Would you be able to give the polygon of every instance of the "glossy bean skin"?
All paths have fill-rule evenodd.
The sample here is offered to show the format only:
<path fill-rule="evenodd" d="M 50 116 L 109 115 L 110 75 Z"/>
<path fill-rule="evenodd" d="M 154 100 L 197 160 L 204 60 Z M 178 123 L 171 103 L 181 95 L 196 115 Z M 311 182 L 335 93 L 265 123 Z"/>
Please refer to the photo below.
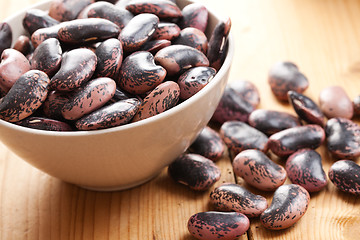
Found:
<path fill-rule="evenodd" d="M 70 120 L 75 120 L 80 118 L 87 114 L 92 112 L 106 104 L 113 96 L 115 92 L 116 86 L 115 81 L 110 78 L 104 77 L 102 78 L 97 78 L 90 81 L 76 89 L 69 99 L 67 103 L 65 103 L 62 109 L 62 114 L 65 119 Z"/>
<path fill-rule="evenodd" d="M 173 40 L 173 44 L 177 44 L 186 45 L 194 48 L 200 51 L 206 55 L 208 47 L 208 41 L 206 36 L 203 32 L 196 28 L 190 27 L 188 27 L 181 30 L 180 34 L 177 38 Z"/>
<path fill-rule="evenodd" d="M 41 43 L 47 39 L 52 38 L 58 38 L 58 32 L 62 25 L 63 24 L 60 24 L 45 28 L 41 28 L 35 31 L 31 36 L 31 41 L 35 49 L 36 48 L 41 44 Z"/>
<path fill-rule="evenodd" d="M 25 55 L 29 54 L 32 50 L 32 46 L 29 37 L 24 35 L 20 35 L 16 40 L 14 44 L 13 49 L 17 50 L 23 54 Z"/>
<path fill-rule="evenodd" d="M 360 95 L 358 96 L 353 99 L 353 103 L 354 115 L 360 115 Z"/>
<path fill-rule="evenodd" d="M 67 43 L 76 44 L 90 42 L 105 40 L 113 37 L 117 37 L 119 35 L 120 29 L 117 25 L 110 21 L 105 19 L 95 18 L 89 18 L 87 19 L 78 19 L 66 22 L 63 23 L 58 32 L 58 38 L 63 42 Z"/>
<path fill-rule="evenodd" d="M 321 145 L 325 138 L 325 133 L 323 129 L 318 125 L 310 124 L 312 125 L 300 126 L 291 128 L 283 130 L 270 136 L 268 144 L 269 149 L 275 154 L 280 157 L 284 157 L 289 155 L 295 152 L 300 149 L 307 148 L 315 149 Z"/>
<path fill-rule="evenodd" d="M 200 155 L 196 154 L 182 154 L 171 163 L 168 168 L 168 173 L 171 178 L 175 181 L 185 185 L 194 190 L 203 191 L 209 188 L 216 182 L 220 179 L 221 174 L 221 170 L 210 160 Z"/>
<path fill-rule="evenodd" d="M 233 163 L 234 172 L 237 176 L 241 177 L 249 184 L 258 189 L 266 191 L 274 191 L 285 182 L 287 176 L 286 171 L 282 166 L 275 163 L 266 155 L 262 152 L 258 150 L 254 149 L 249 149 L 241 152 L 234 158 Z"/>
<path fill-rule="evenodd" d="M 179 99 L 180 91 L 178 84 L 174 82 L 169 81 L 160 84 L 145 97 L 138 111 L 133 119 L 134 122 L 148 118 L 154 116 L 171 108 L 175 106 Z"/>
<path fill-rule="evenodd" d="M 285 229 L 295 224 L 305 213 L 307 209 L 310 200 L 310 196 L 306 189 L 298 185 L 294 184 L 280 186 L 275 192 L 270 207 L 263 212 L 260 216 L 261 223 L 264 227 L 273 230 L 278 230 Z"/>
<path fill-rule="evenodd" d="M 162 67 L 155 64 L 153 55 L 151 53 L 143 51 L 137 51 L 125 58 L 120 69 L 119 78 L 117 82 L 120 87 L 126 91 L 133 94 L 143 94 L 154 89 L 156 87 L 165 79 L 166 75 L 166 70 Z"/>
<path fill-rule="evenodd" d="M 57 120 L 64 120 L 63 116 L 62 115 L 62 109 L 64 105 L 68 102 L 73 92 L 50 91 L 44 103 L 43 104 L 43 112 L 46 117 L 49 118 Z"/>
<path fill-rule="evenodd" d="M 259 105 L 260 101 L 260 94 L 257 88 L 252 82 L 245 80 L 241 80 L 239 81 L 234 81 L 229 83 L 228 86 L 233 89 L 234 89 L 234 91 L 245 99 L 255 108 Z"/>
<path fill-rule="evenodd" d="M 288 176 L 292 183 L 297 184 L 303 187 L 310 192 L 316 192 L 322 190 L 327 184 L 327 178 L 322 166 L 322 160 L 320 155 L 315 151 L 311 149 L 301 149 L 289 156 L 286 162 L 286 171 Z"/>
<path fill-rule="evenodd" d="M 28 10 L 27 10 L 22 23 L 25 30 L 31 35 L 37 30 L 41 28 L 45 28 L 53 26 L 59 24 L 59 21 L 49 16 L 47 12 L 44 11 L 39 9 L 30 9 Z"/>
<path fill-rule="evenodd" d="M 238 121 L 229 121 L 224 123 L 221 127 L 220 134 L 227 147 L 232 150 L 236 154 L 237 154 L 244 150 L 249 149 L 257 149 L 263 152 L 267 152 L 267 146 L 268 138 L 265 134 L 254 128 L 250 126 L 245 123 Z"/>
<path fill-rule="evenodd" d="M 200 133 L 195 140 L 191 145 L 189 148 L 189 151 L 203 156 L 214 161 L 216 161 L 220 159 L 223 155 L 225 151 L 225 147 L 223 142 L 219 134 L 215 131 L 209 127 L 206 126 Z"/>
<path fill-rule="evenodd" d="M 178 8 L 176 4 L 170 1 L 166 0 L 132 0 L 126 5 L 126 9 L 135 14 L 149 13 L 157 15 L 160 18 L 166 19 L 171 18 L 178 18 L 182 16 L 181 10 Z"/>
<path fill-rule="evenodd" d="M 26 57 L 20 52 L 14 49 L 5 49 L 1 55 L 0 70 L 0 92 L 7 93 L 18 79 L 21 76 L 25 73 L 30 70 L 30 64 Z"/>
<path fill-rule="evenodd" d="M 105 106 L 83 117 L 76 121 L 75 125 L 78 130 L 92 130 L 103 129 L 123 125 L 129 123 L 137 111 L 140 103 L 138 99 L 133 98 L 131 99 L 122 100 L 109 105 Z"/>
<path fill-rule="evenodd" d="M 209 60 L 210 64 L 210 66 L 214 68 L 218 71 L 220 68 L 222 64 L 222 55 L 224 51 L 225 53 L 225 44 L 224 44 L 227 38 L 231 28 L 231 22 L 230 18 L 228 18 L 224 20 L 219 22 L 215 27 L 210 38 L 208 45 L 208 49 L 207 56 Z"/>
<path fill-rule="evenodd" d="M 67 21 L 74 20 L 78 15 L 84 8 L 92 3 L 94 3 L 94 0 L 52 0 L 51 4 L 49 8 L 49 16 L 61 22 Z"/>
<path fill-rule="evenodd" d="M 327 138 L 327 147 L 330 152 L 335 158 L 342 159 L 354 159 L 360 156 L 360 126 L 354 122 L 348 119 L 344 118 L 333 118 L 328 120 L 325 127 L 325 130 Z"/>
<path fill-rule="evenodd" d="M 187 99 L 191 97 L 203 88 L 212 80 L 216 73 L 216 69 L 209 67 L 195 67 L 190 69 L 181 75 L 178 79 L 177 83 L 179 84 L 180 90 L 180 99 L 184 99 L 183 100 Z"/>
<path fill-rule="evenodd" d="M 60 65 L 62 58 L 62 49 L 60 45 L 60 42 L 55 38 L 50 38 L 41 43 L 35 50 L 31 61 L 31 69 L 36 69 L 44 72 L 50 77 L 51 77 L 57 72 L 60 67 Z"/>
<path fill-rule="evenodd" d="M 9 91 L 2 100 L 0 104 L 0 118 L 6 121 L 11 122 L 16 122 L 26 118 L 36 111 L 42 104 L 45 100 L 48 93 L 48 87 L 50 80 L 47 75 L 43 72 L 36 70 L 30 70 L 24 74 L 17 80 Z"/>
<path fill-rule="evenodd" d="M 95 70 L 97 62 L 97 58 L 95 54 L 91 50 L 85 49 L 76 49 L 68 52 L 63 56 L 60 68 L 59 70 L 51 79 L 50 87 L 53 89 L 56 89 L 60 91 L 69 91 L 73 90 L 89 80 L 92 76 Z"/>
<path fill-rule="evenodd" d="M 152 38 L 158 40 L 169 40 L 171 41 L 179 36 L 181 30 L 178 25 L 174 23 L 164 22 L 160 22 Z"/>
<path fill-rule="evenodd" d="M 269 136 L 273 134 L 289 128 L 295 127 L 301 125 L 300 121 L 294 116 L 288 113 L 270 110 L 262 109 L 257 109 L 250 114 L 248 119 L 249 125 L 259 130 Z"/>
<path fill-rule="evenodd" d="M 113 38 L 109 38 L 111 39 L 106 40 L 99 45 L 96 49 L 95 53 L 97 57 L 97 64 L 95 72 L 93 77 L 109 77 L 113 79 L 116 79 L 120 69 L 122 63 L 123 57 L 123 51 L 121 42 L 117 39 Z"/>
<path fill-rule="evenodd" d="M 0 23 L 0 55 L 6 49 L 11 47 L 12 39 L 12 30 L 9 24 L 5 22 L 1 22 L 3 23 Z"/>
<path fill-rule="evenodd" d="M 288 99 L 287 92 L 291 90 L 300 93 L 304 92 L 309 86 L 309 82 L 305 75 L 299 71 L 298 67 L 294 63 L 290 62 L 278 62 L 272 66 L 269 72 L 268 78 L 268 82 L 270 86 L 273 93 L 278 100 L 283 101 L 287 101 Z"/>
<path fill-rule="evenodd" d="M 29 117 L 25 119 L 17 122 L 16 123 L 16 124 L 22 126 L 35 129 L 53 131 L 71 131 L 73 130 L 71 126 L 67 123 L 52 119 L 40 117 Z"/>
<path fill-rule="evenodd" d="M 333 118 L 338 117 L 350 119 L 353 117 L 354 110 L 353 109 L 353 105 L 351 100 L 345 91 L 341 86 L 332 86 L 322 89 L 319 95 L 319 102 L 320 108 L 327 118 Z"/>
<path fill-rule="evenodd" d="M 155 31 L 159 22 L 159 18 L 156 15 L 147 13 L 143 13 L 138 15 L 131 19 L 121 32 L 118 39 L 122 42 L 124 51 L 128 52 L 132 52 L 138 49 L 147 41 L 151 38 Z"/>
<path fill-rule="evenodd" d="M 359 196 L 360 194 L 360 166 L 355 163 L 354 161 L 348 160 L 340 160 L 336 162 L 330 167 L 328 175 L 333 184 L 340 190 L 344 192 Z"/>
<path fill-rule="evenodd" d="M 300 93 L 298 93 L 294 91 L 288 91 L 288 93 L 287 93 L 289 101 L 293 107 L 298 116 L 302 119 L 308 123 L 313 124 L 317 124 L 321 126 L 324 126 L 325 121 L 325 117 L 324 115 L 317 104 L 311 99 Z"/>
<path fill-rule="evenodd" d="M 158 51 L 155 57 L 155 61 L 166 69 L 169 76 L 173 76 L 177 74 L 182 73 L 187 70 L 193 67 L 202 66 L 209 66 L 209 62 L 207 58 L 203 53 L 196 49 L 188 46 L 182 45 L 172 45 Z"/>
<path fill-rule="evenodd" d="M 167 40 L 152 40 L 148 41 L 144 44 L 141 46 L 140 51 L 147 51 L 153 54 L 154 55 L 160 50 L 171 45 L 171 41 Z"/>
<path fill-rule="evenodd" d="M 186 6 L 182 9 L 182 13 L 183 17 L 181 19 L 179 24 L 182 29 L 186 28 L 187 27 L 193 27 L 198 29 L 203 32 L 205 32 L 207 26 L 208 20 L 208 11 L 206 7 L 203 4 L 199 3 L 193 3 Z"/>
<path fill-rule="evenodd" d="M 192 215 L 188 221 L 188 229 L 190 233 L 196 238 L 202 240 L 233 240 L 237 239 L 247 231 L 250 225 L 249 219 L 243 214 L 235 212 L 220 212 L 211 211 L 207 212 L 202 212 Z"/>
<path fill-rule="evenodd" d="M 248 217 L 256 217 L 260 215 L 268 206 L 266 198 L 260 195 L 256 195 L 252 193 L 245 188 L 237 184 L 229 183 L 225 183 L 218 187 L 213 190 L 210 194 L 210 202 L 217 210 L 222 211 L 233 211 L 238 212 L 244 214 Z"/>
<path fill-rule="evenodd" d="M 260 98 L 259 93 L 255 85 L 247 81 L 237 81 L 227 85 L 225 89 L 222 97 L 212 117 L 212 120 L 221 123 L 228 121 L 236 120 L 240 121 L 247 122 L 250 115 L 256 108 L 260 102 Z"/>
<path fill-rule="evenodd" d="M 101 2 L 96 2 L 88 6 L 85 14 L 87 18 L 101 18 L 106 19 L 114 23 L 121 29 L 123 29 L 127 24 L 134 16 L 132 13 L 125 9 L 123 9 L 116 7 L 112 4 L 107 2 L 99 1 Z"/>

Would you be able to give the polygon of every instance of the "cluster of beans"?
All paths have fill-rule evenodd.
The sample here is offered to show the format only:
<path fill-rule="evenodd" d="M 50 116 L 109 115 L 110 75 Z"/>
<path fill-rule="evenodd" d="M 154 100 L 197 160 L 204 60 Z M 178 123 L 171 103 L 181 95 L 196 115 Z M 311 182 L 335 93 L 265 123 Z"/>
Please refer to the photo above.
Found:
<path fill-rule="evenodd" d="M 224 183 L 210 192 L 210 202 L 217 211 L 202 212 L 192 215 L 188 222 L 189 232 L 198 239 L 234 239 L 245 233 L 250 225 L 249 218 L 259 217 L 264 228 L 275 230 L 288 228 L 297 222 L 306 212 L 310 199 L 310 192 L 318 192 L 325 188 L 328 182 L 323 168 L 321 155 L 315 151 L 326 139 L 327 148 L 337 161 L 331 167 L 328 173 L 329 178 L 338 189 L 351 194 L 360 195 L 360 167 L 352 160 L 360 156 L 360 126 L 351 120 L 354 111 L 358 114 L 359 100 L 352 102 L 341 87 L 329 87 L 322 90 L 319 97 L 319 106 L 310 98 L 302 94 L 309 85 L 307 78 L 298 69 L 296 65 L 290 62 L 279 62 L 270 69 L 268 81 L 274 94 L 280 101 L 288 101 L 292 106 L 297 116 L 284 112 L 261 109 L 256 109 L 260 101 L 259 92 L 250 81 L 238 81 L 229 83 L 212 119 L 221 124 L 220 134 L 206 126 L 186 153 L 180 156 L 169 166 L 168 173 L 174 180 L 189 186 L 191 189 L 203 191 L 209 188 L 220 179 L 220 170 L 214 162 L 223 156 L 225 144 L 235 157 L 232 162 L 234 173 L 241 178 L 249 185 L 263 191 L 275 191 L 270 207 L 263 196 L 254 194 L 238 184 Z M 274 157 L 286 160 L 285 168 L 273 161 Z M 291 180 L 292 184 L 283 185 L 287 177 Z"/>
<path fill-rule="evenodd" d="M 202 4 L 196 3 L 188 5 L 181 10 L 173 1 L 167 0 L 121 0 L 114 3 L 90 0 L 53 0 L 48 13 L 38 9 L 28 9 L 23 20 L 23 25 L 28 34 L 18 37 L 11 49 L 12 33 L 10 26 L 5 22 L 0 25 L 0 49 L 1 53 L 0 74 L 0 119 L 32 128 L 57 131 L 90 130 L 108 128 L 142 120 L 160 113 L 191 97 L 209 83 L 221 66 L 227 51 L 226 41 L 231 25 L 230 18 L 217 23 L 209 40 L 204 33 L 208 23 L 208 11 Z"/>

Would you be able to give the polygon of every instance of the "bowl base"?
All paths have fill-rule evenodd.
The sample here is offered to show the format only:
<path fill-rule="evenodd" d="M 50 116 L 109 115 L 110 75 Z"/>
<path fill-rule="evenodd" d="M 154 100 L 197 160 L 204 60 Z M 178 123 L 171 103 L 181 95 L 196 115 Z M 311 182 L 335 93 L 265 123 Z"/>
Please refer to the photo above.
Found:
<path fill-rule="evenodd" d="M 97 191 L 107 192 L 112 191 L 118 191 L 125 190 L 136 187 L 140 185 L 144 184 L 159 175 L 161 171 L 155 174 L 150 177 L 143 180 L 139 181 L 138 182 L 125 185 L 114 186 L 108 187 L 98 187 L 82 185 L 77 185 L 77 186 L 88 190 Z"/>

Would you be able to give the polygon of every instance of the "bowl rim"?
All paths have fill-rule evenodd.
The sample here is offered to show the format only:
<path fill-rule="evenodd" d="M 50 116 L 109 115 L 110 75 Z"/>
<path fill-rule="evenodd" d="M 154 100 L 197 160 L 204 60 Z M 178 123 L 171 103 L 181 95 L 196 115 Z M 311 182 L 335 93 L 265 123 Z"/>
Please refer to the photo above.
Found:
<path fill-rule="evenodd" d="M 227 54 L 223 63 L 221 67 L 212 80 L 203 88 L 198 92 L 188 99 L 175 106 L 174 107 L 154 116 L 139 121 L 126 124 L 105 129 L 92 130 L 86 131 L 51 131 L 31 128 L 22 126 L 0 119 L 0 126 L 6 127 L 11 129 L 15 131 L 21 131 L 30 134 L 59 137 L 67 137 L 71 136 L 75 137 L 92 135 L 105 134 L 122 131 L 131 130 L 132 128 L 136 128 L 143 125 L 149 125 L 152 123 L 159 121 L 164 118 L 167 118 L 175 112 L 181 111 L 186 108 L 193 104 L 204 95 L 209 92 L 211 87 L 221 80 L 221 78 L 225 76 L 228 70 L 230 70 L 232 60 L 235 52 L 234 41 L 233 35 L 230 30 L 227 41 L 228 47 Z M 5 22 L 12 21 L 17 18 L 24 14 L 29 9 L 41 8 L 45 5 L 50 3 L 52 0 L 45 0 L 38 3 L 34 4 L 11 15 L 2 21 Z M 210 8 L 206 7 L 209 13 L 213 15 L 218 19 L 223 19 L 223 17 Z M 194 3 L 194 0 L 186 0 L 190 3 Z"/>

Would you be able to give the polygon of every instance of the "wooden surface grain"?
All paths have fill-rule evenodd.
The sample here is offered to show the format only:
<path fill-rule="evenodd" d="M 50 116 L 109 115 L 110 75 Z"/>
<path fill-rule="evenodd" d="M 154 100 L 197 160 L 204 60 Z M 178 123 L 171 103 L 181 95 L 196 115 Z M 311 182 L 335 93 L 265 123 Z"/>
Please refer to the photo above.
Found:
<path fill-rule="evenodd" d="M 205 192 L 194 192 L 183 186 L 175 183 L 166 175 L 166 169 L 155 179 L 137 188 L 119 192 L 98 192 L 90 191 L 62 182 L 35 169 L 10 152 L 5 146 L 0 143 L 0 240 L 25 239 L 97 239 L 148 239 L 159 240 L 166 239 L 193 240 L 186 228 L 187 219 L 194 213 L 212 209 L 208 202 L 210 190 Z M 230 1 L 202 0 L 209 8 L 214 9 L 219 13 L 230 16 L 232 20 L 232 32 L 236 41 L 236 53 L 234 58 L 229 81 L 244 79 L 252 81 L 259 89 L 261 96 L 260 108 L 294 112 L 289 106 L 278 102 L 273 96 L 267 83 L 267 71 L 276 61 L 287 60 L 294 61 L 310 80 L 310 86 L 305 94 L 316 101 L 322 88 L 332 85 L 339 85 L 345 88 L 351 99 L 360 94 L 360 1 L 354 0 L 252 0 Z M 251 219 L 251 229 L 240 239 L 360 239 L 360 198 L 337 191 L 330 181 L 327 188 L 318 193 L 312 194 L 309 208 L 304 217 L 294 226 L 282 231 L 270 231 L 263 228 L 257 219 Z M 262 192 L 248 186 L 239 178 L 235 178 L 231 166 L 231 158 L 227 155 L 216 164 L 222 169 L 222 179 L 216 185 L 226 182 L 237 182 L 254 192 L 266 196 L 270 205 L 273 192 Z M 35 0 L 24 0 L 10 1 L 0 0 L 0 20 L 17 11 L 39 1 Z M 326 172 L 334 161 L 323 146 L 316 150 L 322 155 L 324 168 Z"/>

